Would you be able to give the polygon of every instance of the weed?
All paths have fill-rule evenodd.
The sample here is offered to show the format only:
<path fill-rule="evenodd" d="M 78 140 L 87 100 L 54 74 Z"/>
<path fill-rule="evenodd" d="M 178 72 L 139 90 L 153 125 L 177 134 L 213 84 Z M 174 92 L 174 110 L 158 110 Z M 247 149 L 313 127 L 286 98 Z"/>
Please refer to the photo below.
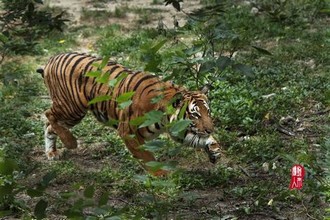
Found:
<path fill-rule="evenodd" d="M 151 14 L 146 11 L 144 12 L 139 14 L 139 20 L 138 18 L 137 22 L 139 25 L 144 25 L 149 24 L 152 20 Z"/>
<path fill-rule="evenodd" d="M 163 1 L 159 0 L 153 0 L 152 3 L 154 5 L 159 5 L 163 4 Z"/>
<path fill-rule="evenodd" d="M 126 7 L 116 7 L 114 13 L 114 17 L 119 18 L 125 18 L 126 16 L 126 12 L 127 14 L 128 8 Z"/>
<path fill-rule="evenodd" d="M 91 22 L 100 23 L 98 22 L 103 22 L 109 18 L 109 17 L 113 17 L 113 13 L 108 11 L 94 10 L 87 9 L 83 8 L 82 13 L 81 19 L 84 21 Z"/>

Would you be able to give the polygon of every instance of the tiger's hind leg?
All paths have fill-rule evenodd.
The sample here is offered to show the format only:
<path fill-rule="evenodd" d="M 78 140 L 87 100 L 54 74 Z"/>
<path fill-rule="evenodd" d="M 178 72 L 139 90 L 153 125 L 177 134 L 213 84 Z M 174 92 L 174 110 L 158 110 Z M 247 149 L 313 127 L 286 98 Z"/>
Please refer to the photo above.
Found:
<path fill-rule="evenodd" d="M 45 152 L 49 160 L 50 159 L 56 159 L 59 157 L 58 154 L 56 147 L 56 140 L 57 136 L 58 136 L 66 148 L 71 149 L 77 148 L 77 140 L 70 131 L 69 128 L 73 127 L 74 125 L 79 123 L 84 116 L 83 114 L 79 119 L 72 120 L 64 119 L 63 118 L 59 119 L 56 118 L 56 114 L 53 113 L 52 109 L 50 109 L 45 112 L 46 118 L 47 116 L 48 122 L 46 123 L 45 134 Z M 60 115 L 62 114 L 57 114 Z"/>

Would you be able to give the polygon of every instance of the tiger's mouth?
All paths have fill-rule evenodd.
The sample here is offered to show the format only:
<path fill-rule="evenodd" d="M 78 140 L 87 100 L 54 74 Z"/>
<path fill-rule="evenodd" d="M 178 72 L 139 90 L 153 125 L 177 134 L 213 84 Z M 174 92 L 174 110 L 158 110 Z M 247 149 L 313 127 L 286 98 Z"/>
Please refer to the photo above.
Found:
<path fill-rule="evenodd" d="M 204 132 L 202 136 L 200 133 L 194 133 L 188 132 L 185 137 L 183 143 L 194 148 L 200 148 L 204 149 L 208 156 L 211 163 L 216 163 L 216 162 L 221 155 L 222 151 L 220 146 L 216 140 L 210 135 L 206 135 Z"/>

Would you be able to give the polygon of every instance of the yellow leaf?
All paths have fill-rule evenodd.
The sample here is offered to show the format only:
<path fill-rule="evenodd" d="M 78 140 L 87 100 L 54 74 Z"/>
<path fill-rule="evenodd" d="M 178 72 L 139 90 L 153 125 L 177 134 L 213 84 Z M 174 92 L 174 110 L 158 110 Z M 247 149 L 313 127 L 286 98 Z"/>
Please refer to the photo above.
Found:
<path fill-rule="evenodd" d="M 58 41 L 60 44 L 62 44 L 66 41 L 65 40 L 62 40 Z"/>
<path fill-rule="evenodd" d="M 272 199 L 271 198 L 267 204 L 268 206 L 272 206 L 274 200 Z"/>
<path fill-rule="evenodd" d="M 264 120 L 269 121 L 270 119 L 270 113 L 269 112 L 264 116 Z"/>

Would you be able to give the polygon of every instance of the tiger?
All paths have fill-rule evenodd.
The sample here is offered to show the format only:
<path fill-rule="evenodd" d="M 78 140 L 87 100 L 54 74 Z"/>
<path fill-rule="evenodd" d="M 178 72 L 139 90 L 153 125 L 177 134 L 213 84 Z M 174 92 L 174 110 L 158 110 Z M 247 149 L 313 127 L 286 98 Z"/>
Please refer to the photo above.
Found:
<path fill-rule="evenodd" d="M 167 132 L 166 125 L 179 119 L 179 115 L 190 122 L 182 137 L 170 135 L 175 141 L 192 147 L 205 149 L 211 163 L 215 163 L 222 153 L 220 145 L 212 135 L 214 131 L 214 126 L 207 96 L 207 87 L 199 91 L 189 91 L 185 87 L 179 86 L 170 81 L 165 81 L 155 75 L 141 71 L 133 71 L 114 61 L 108 60 L 102 70 L 108 81 L 119 79 L 117 83 L 112 87 L 107 83 L 98 82 L 95 77 L 87 76 L 86 74 L 99 69 L 102 59 L 97 57 L 81 53 L 74 52 L 70 53 L 64 53 L 51 57 L 44 67 L 36 70 L 42 75 L 53 105 L 45 111 L 46 121 L 44 133 L 45 145 L 45 154 L 49 160 L 58 159 L 59 155 L 55 144 L 58 136 L 66 149 L 72 149 L 77 148 L 77 140 L 70 131 L 72 127 L 80 123 L 89 110 L 99 122 L 106 124 L 110 121 L 117 120 L 112 125 L 115 129 L 134 158 L 138 160 L 146 171 L 156 176 L 166 175 L 168 171 L 162 169 L 154 171 L 147 163 L 156 160 L 153 153 L 140 147 L 146 142 L 156 138 L 162 133 Z M 153 110 L 163 112 L 162 121 L 143 127 L 135 125 L 129 122 L 142 116 Z M 134 92 L 131 98 L 131 104 L 124 108 L 119 108 L 116 98 L 127 92 Z M 112 98 L 91 104 L 90 101 L 101 96 L 108 96 Z M 166 111 L 170 105 L 174 111 Z"/>

